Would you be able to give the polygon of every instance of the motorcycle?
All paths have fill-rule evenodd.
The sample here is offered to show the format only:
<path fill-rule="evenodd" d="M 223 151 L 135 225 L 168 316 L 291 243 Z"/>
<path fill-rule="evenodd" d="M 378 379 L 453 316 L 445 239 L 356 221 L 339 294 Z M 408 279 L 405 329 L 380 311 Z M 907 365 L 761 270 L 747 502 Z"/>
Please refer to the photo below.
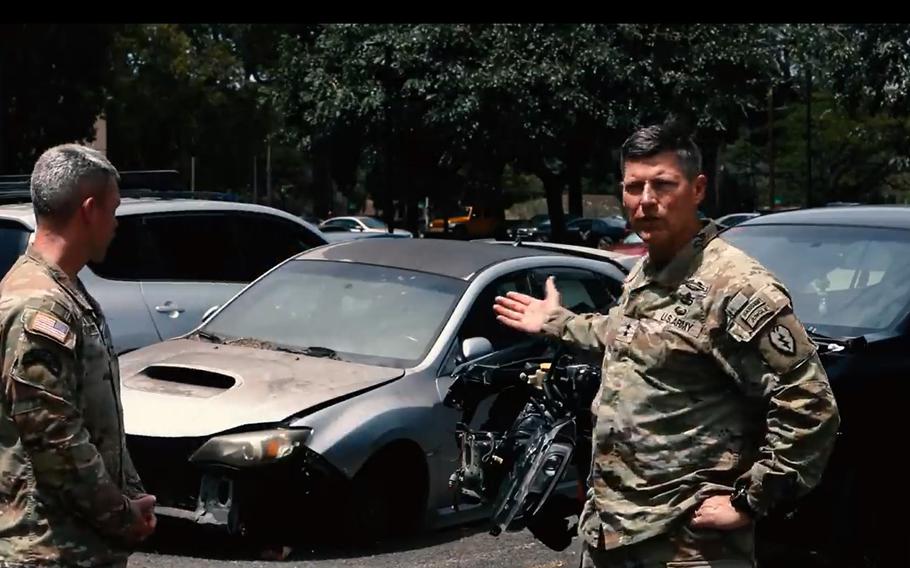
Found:
<path fill-rule="evenodd" d="M 491 535 L 528 528 L 538 539 L 554 550 L 563 550 L 571 544 L 585 497 L 585 482 L 590 471 L 593 417 L 589 408 L 600 386 L 600 366 L 582 362 L 558 345 L 549 361 L 545 356 L 515 361 L 495 362 L 484 359 L 463 364 L 453 372 L 454 380 L 443 403 L 462 412 L 462 419 L 455 431 L 461 455 L 460 466 L 449 478 L 457 509 L 461 503 L 484 503 L 490 505 L 493 512 L 488 522 Z M 570 486 L 573 472 L 577 482 L 575 495 L 565 490 L 566 480 Z"/>

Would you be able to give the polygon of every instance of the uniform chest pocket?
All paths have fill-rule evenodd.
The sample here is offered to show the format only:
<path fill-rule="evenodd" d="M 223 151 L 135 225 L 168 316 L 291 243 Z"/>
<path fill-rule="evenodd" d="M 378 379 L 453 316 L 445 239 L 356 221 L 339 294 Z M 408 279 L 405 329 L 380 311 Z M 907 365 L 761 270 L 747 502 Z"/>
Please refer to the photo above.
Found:
<path fill-rule="evenodd" d="M 109 383 L 111 379 L 110 354 L 105 343 L 103 330 L 92 321 L 88 320 L 83 322 L 83 340 L 81 352 L 81 362 L 83 370 L 83 379 L 86 386 L 96 382 Z"/>
<path fill-rule="evenodd" d="M 614 359 L 626 351 L 627 351 L 635 335 L 638 325 L 638 321 L 625 315 L 620 307 L 618 306 L 611 309 L 605 335 L 606 356 L 610 359 Z"/>
<path fill-rule="evenodd" d="M 702 346 L 706 339 L 707 334 L 705 313 L 700 305 L 677 303 L 655 310 L 649 314 L 649 318 L 654 320 L 667 344 L 667 348 L 672 351 L 680 351 L 694 353 L 702 351 Z"/>

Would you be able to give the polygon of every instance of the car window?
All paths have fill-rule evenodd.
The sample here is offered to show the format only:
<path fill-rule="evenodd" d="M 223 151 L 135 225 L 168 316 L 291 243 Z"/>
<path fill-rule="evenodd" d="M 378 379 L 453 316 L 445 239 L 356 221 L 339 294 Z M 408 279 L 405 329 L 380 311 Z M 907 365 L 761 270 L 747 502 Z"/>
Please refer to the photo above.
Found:
<path fill-rule="evenodd" d="M 105 278 L 132 280 L 242 282 L 249 281 L 242 255 L 238 251 L 233 216 L 216 213 L 175 213 L 126 216 L 119 219 L 118 230 L 103 263 L 89 263 L 93 271 Z"/>
<path fill-rule="evenodd" d="M 910 298 L 910 231 L 883 228 L 815 225 L 749 225 L 745 224 L 726 230 L 722 237 L 755 258 L 782 280 L 789 290 L 797 316 L 809 327 L 813 327 L 826 335 L 841 336 L 861 335 L 893 326 L 906 316 Z"/>
<path fill-rule="evenodd" d="M 354 229 L 358 227 L 357 223 L 351 220 L 347 219 L 335 219 L 324 222 L 324 227 L 336 228 L 340 228 L 348 230 Z"/>
<path fill-rule="evenodd" d="M 296 254 L 322 243 L 317 236 L 298 224 L 281 218 L 260 214 L 240 214 L 236 216 L 239 233 L 242 237 L 240 248 L 245 268 L 244 278 L 247 282 L 254 280 L 277 264 Z"/>
<path fill-rule="evenodd" d="M 593 223 L 593 219 L 576 219 L 566 224 L 566 228 L 576 228 L 582 231 L 589 230 L 591 229 Z"/>
<path fill-rule="evenodd" d="M 359 220 L 369 228 L 374 229 L 387 229 L 387 225 L 382 221 L 378 219 L 371 217 L 363 217 Z"/>
<path fill-rule="evenodd" d="M 234 215 L 207 213 L 151 216 L 147 217 L 145 222 L 148 232 L 153 239 L 164 270 L 163 278 L 168 280 L 195 281 L 248 282 L 249 278 L 242 255 L 238 254 L 238 243 L 235 230 Z M 244 234 L 242 239 L 250 239 L 252 235 Z"/>
<path fill-rule="evenodd" d="M 26 249 L 29 236 L 31 232 L 29 229 L 20 223 L 13 221 L 0 221 L 0 270 L 4 276 L 16 261 Z"/>
<path fill-rule="evenodd" d="M 519 271 L 500 277 L 486 287 L 476 299 L 461 326 L 458 336 L 459 341 L 474 337 L 484 337 L 490 341 L 496 350 L 503 349 L 519 342 L 529 340 L 527 335 L 507 327 L 496 320 L 496 315 L 493 309 L 493 303 L 496 296 L 500 296 L 512 291 L 528 294 L 530 290 L 527 271 Z"/>
<path fill-rule="evenodd" d="M 164 278 L 163 268 L 160 264 L 157 250 L 151 240 L 151 236 L 143 223 L 143 216 L 129 216 L 118 217 L 118 226 L 114 237 L 102 262 L 89 262 L 89 266 L 93 272 L 104 278 L 116 280 L 147 280 Z"/>
<path fill-rule="evenodd" d="M 562 305 L 575 313 L 599 313 L 606 314 L 621 292 L 621 283 L 612 280 L 607 277 L 587 270 L 568 268 L 556 268 L 552 269 L 534 269 L 531 280 L 534 290 L 533 295 L 543 297 L 545 281 L 550 275 L 554 276 L 557 288 L 560 293 Z"/>

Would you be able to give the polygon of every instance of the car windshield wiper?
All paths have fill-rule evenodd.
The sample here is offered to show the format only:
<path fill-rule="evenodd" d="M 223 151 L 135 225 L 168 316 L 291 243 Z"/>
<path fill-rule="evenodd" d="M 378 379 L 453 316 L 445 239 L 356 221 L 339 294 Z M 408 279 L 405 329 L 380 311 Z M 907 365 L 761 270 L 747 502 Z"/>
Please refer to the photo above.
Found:
<path fill-rule="evenodd" d="M 208 340 L 214 343 L 220 343 L 218 344 L 224 343 L 224 338 L 216 334 L 204 331 L 198 331 L 194 336 Z"/>
<path fill-rule="evenodd" d="M 816 330 L 807 328 L 807 332 L 810 337 L 817 345 L 826 347 L 828 352 L 838 352 L 846 350 L 854 350 L 863 347 L 868 343 L 864 335 L 853 337 L 833 337 L 820 333 Z"/>
<path fill-rule="evenodd" d="M 340 359 L 336 351 L 330 348 L 319 346 L 311 346 L 300 350 L 296 351 L 308 356 L 335 359 Z"/>
<path fill-rule="evenodd" d="M 314 346 L 303 348 L 299 348 L 273 344 L 268 344 L 269 348 L 277 351 L 314 357 L 337 359 L 339 359 L 337 352 L 329 348 L 318 346 Z"/>
<path fill-rule="evenodd" d="M 220 343 L 227 345 L 235 345 L 272 350 L 282 352 L 323 358 L 340 359 L 336 351 L 326 347 L 314 346 L 304 348 L 300 348 L 282 345 L 273 342 L 252 337 L 239 337 L 227 339 L 208 332 L 197 332 L 202 337 Z"/>

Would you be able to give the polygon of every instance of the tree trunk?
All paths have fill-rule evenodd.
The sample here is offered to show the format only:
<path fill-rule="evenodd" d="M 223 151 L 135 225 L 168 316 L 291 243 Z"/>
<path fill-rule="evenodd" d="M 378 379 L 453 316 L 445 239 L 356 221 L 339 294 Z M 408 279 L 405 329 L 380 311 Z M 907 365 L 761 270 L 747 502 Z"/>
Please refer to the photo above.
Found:
<path fill-rule="evenodd" d="M 703 172 L 707 177 L 706 195 L 700 207 L 703 213 L 710 217 L 715 218 L 721 215 L 720 198 L 717 182 L 718 164 L 718 144 L 713 140 L 703 145 Z"/>
<path fill-rule="evenodd" d="M 550 173 L 544 173 L 542 172 L 537 174 L 543 182 L 545 191 L 551 228 L 551 235 L 550 237 L 552 242 L 560 243 L 565 240 L 565 217 L 562 204 L 563 184 L 560 178 Z"/>
<path fill-rule="evenodd" d="M 333 201 L 332 180 L 327 157 L 321 153 L 315 153 L 313 161 L 313 177 L 314 213 L 317 217 L 324 218 L 337 213 L 333 211 L 334 205 Z"/>
<path fill-rule="evenodd" d="M 381 205 L 382 211 L 382 218 L 391 232 L 394 226 L 394 220 L 395 214 L 393 185 L 395 181 L 393 174 L 394 170 L 393 160 L 394 161 L 392 146 L 387 144 L 383 167 L 384 169 L 384 187 L 382 193 Z"/>
<path fill-rule="evenodd" d="M 581 179 L 581 169 L 580 164 L 573 160 L 569 164 L 567 172 L 566 171 L 568 190 L 568 197 L 569 213 L 578 217 L 584 216 L 583 197 Z"/>

